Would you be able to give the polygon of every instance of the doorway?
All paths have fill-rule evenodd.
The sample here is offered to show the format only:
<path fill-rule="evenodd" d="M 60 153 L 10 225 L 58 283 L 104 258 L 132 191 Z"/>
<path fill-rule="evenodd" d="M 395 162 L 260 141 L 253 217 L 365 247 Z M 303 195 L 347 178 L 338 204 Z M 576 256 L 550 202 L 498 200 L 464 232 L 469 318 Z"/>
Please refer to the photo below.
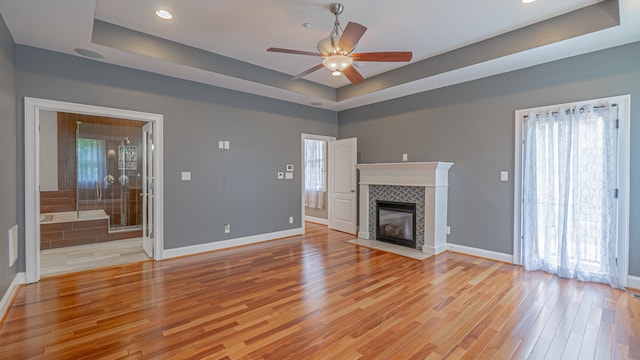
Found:
<path fill-rule="evenodd" d="M 625 287 L 627 282 L 628 262 L 629 126 L 629 97 L 621 96 L 518 111 L 516 117 L 516 172 L 515 221 L 517 228 L 514 258 L 530 270 L 543 270 L 564 277 L 610 284 L 614 287 Z"/>
<path fill-rule="evenodd" d="M 40 254 L 42 236 L 40 223 L 42 210 L 49 205 L 41 205 L 41 189 L 51 189 L 51 176 L 41 178 L 41 166 L 46 159 L 41 159 L 47 154 L 40 152 L 41 141 L 47 142 L 42 126 L 46 123 L 43 114 L 52 113 L 74 114 L 71 120 L 74 137 L 67 140 L 74 156 L 65 156 L 74 164 L 72 172 L 60 171 L 56 176 L 59 183 L 70 182 L 76 185 L 75 189 L 63 191 L 75 200 L 71 202 L 73 208 L 66 215 L 75 217 L 73 221 L 78 221 L 78 229 L 104 221 L 108 232 L 97 236 L 118 239 L 128 238 L 134 233 L 139 234 L 141 242 L 146 244 L 147 253 L 157 260 L 162 259 L 163 240 L 162 235 L 162 115 L 25 97 L 25 220 L 26 276 L 27 284 L 40 280 L 41 261 Z M 118 119 L 129 126 L 118 128 L 106 126 L 104 119 Z M 84 233 L 103 231 L 95 229 Z M 97 216 L 102 219 L 88 219 Z"/>
<path fill-rule="evenodd" d="M 302 209 L 301 216 L 302 220 L 303 234 L 306 227 L 304 222 L 308 221 L 324 225 L 328 225 L 328 204 L 327 200 L 328 188 L 328 142 L 335 141 L 335 137 L 307 134 L 302 134 L 301 147 L 302 169 L 301 173 L 302 189 Z"/>

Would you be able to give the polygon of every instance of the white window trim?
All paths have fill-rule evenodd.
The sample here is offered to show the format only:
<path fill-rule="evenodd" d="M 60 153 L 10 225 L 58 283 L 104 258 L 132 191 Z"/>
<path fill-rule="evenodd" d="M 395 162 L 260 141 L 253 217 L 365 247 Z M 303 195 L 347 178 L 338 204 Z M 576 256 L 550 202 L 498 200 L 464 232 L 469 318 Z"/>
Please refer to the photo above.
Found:
<path fill-rule="evenodd" d="M 522 265 L 522 171 L 523 133 L 524 129 L 523 118 L 531 112 L 538 112 L 550 108 L 577 105 L 590 102 L 606 101 L 618 104 L 619 112 L 618 177 L 619 200 L 618 205 L 618 239 L 619 243 L 618 266 L 619 276 L 622 286 L 627 286 L 629 275 L 628 265 L 629 231 L 629 204 L 630 182 L 630 95 L 622 95 L 613 97 L 583 101 L 518 110 L 515 113 L 514 199 L 514 222 L 513 257 L 515 265 Z"/>

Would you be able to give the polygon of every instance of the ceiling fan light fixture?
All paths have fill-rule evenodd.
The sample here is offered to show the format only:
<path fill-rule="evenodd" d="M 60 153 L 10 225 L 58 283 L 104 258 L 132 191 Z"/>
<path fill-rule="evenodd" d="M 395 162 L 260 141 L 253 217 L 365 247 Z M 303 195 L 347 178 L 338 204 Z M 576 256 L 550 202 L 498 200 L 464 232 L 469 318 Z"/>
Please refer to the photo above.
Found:
<path fill-rule="evenodd" d="M 341 49 L 337 49 L 338 38 L 332 35 L 322 39 L 318 42 L 316 47 L 318 51 L 322 54 L 327 55 L 335 54 L 339 53 Z"/>
<path fill-rule="evenodd" d="M 337 70 L 335 71 L 334 71 L 331 73 L 332 75 L 337 77 L 342 75 L 342 72 Z"/>
<path fill-rule="evenodd" d="M 341 72 L 343 71 L 352 65 L 353 61 L 351 57 L 343 55 L 333 55 L 323 59 L 322 63 L 326 68 L 332 71 L 337 71 Z"/>

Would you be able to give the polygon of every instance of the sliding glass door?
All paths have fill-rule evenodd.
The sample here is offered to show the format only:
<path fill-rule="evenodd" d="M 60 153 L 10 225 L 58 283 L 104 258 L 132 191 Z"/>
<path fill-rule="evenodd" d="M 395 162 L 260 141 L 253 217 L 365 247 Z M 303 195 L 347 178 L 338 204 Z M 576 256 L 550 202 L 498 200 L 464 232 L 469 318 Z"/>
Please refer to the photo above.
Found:
<path fill-rule="evenodd" d="M 555 108 L 528 114 L 523 118 L 524 141 L 523 148 L 522 227 L 523 263 L 527 269 L 547 271 L 565 277 L 610 284 L 619 288 L 618 248 L 618 108 L 616 104 L 598 103 Z"/>

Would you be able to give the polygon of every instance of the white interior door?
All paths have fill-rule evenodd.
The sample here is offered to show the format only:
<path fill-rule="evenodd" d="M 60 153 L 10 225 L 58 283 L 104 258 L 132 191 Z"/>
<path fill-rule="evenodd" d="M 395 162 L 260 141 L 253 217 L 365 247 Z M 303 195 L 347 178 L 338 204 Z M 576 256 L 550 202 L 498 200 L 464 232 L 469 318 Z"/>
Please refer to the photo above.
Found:
<path fill-rule="evenodd" d="M 356 188 L 357 184 L 356 180 L 357 142 L 356 138 L 338 140 L 329 142 L 329 193 L 328 197 L 329 205 L 328 213 L 329 221 L 329 228 L 356 235 L 357 231 L 357 195 Z"/>
<path fill-rule="evenodd" d="M 143 249 L 150 258 L 154 258 L 154 236 L 153 232 L 154 226 L 154 176 L 153 157 L 154 153 L 153 136 L 153 123 L 149 121 L 143 128 L 143 187 L 141 195 L 143 206 Z"/>

